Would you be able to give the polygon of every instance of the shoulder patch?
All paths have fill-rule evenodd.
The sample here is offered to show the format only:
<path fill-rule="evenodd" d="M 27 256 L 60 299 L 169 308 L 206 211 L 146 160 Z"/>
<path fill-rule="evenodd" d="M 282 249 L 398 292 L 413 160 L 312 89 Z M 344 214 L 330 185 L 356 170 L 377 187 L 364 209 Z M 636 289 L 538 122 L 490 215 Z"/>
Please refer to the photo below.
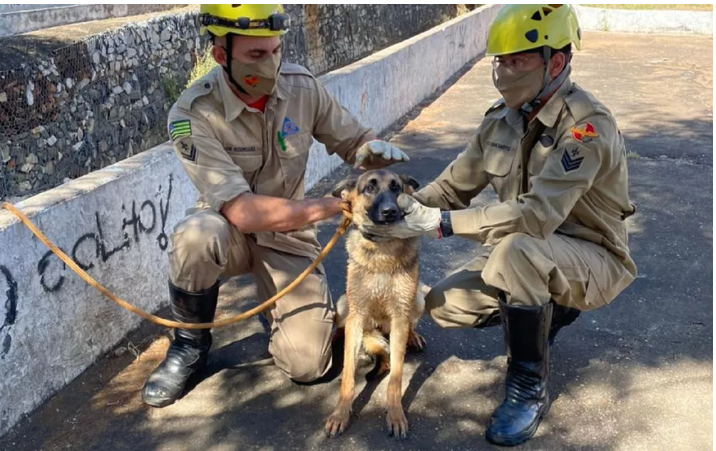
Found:
<path fill-rule="evenodd" d="M 571 135 L 574 140 L 580 142 L 587 143 L 591 141 L 595 138 L 599 137 L 598 133 L 594 126 L 590 122 L 586 122 L 583 126 L 577 126 L 570 128 Z"/>
<path fill-rule="evenodd" d="M 197 150 L 194 144 L 190 138 L 186 137 L 176 142 L 176 147 L 179 152 L 183 158 L 189 161 L 196 162 Z"/>
<path fill-rule="evenodd" d="M 177 102 L 177 107 L 182 110 L 186 111 L 190 111 L 192 105 L 195 100 L 210 93 L 214 87 L 214 83 L 206 77 L 204 77 L 196 82 L 181 94 Z"/>
<path fill-rule="evenodd" d="M 292 75 L 303 75 L 311 77 L 315 77 L 309 70 L 302 66 L 294 63 L 282 63 L 280 71 L 281 74 Z"/>
<path fill-rule="evenodd" d="M 484 114 L 486 116 L 496 111 L 498 111 L 502 109 L 505 105 L 504 99 L 500 99 L 494 103 Z"/>
<path fill-rule="evenodd" d="M 581 149 L 576 146 L 567 146 L 563 151 L 561 160 L 561 165 L 565 174 L 579 169 L 585 157 L 581 153 Z"/>
<path fill-rule="evenodd" d="M 188 120 L 179 120 L 169 124 L 169 131 L 172 141 L 176 141 L 178 139 L 186 137 L 191 136 L 191 122 Z"/>

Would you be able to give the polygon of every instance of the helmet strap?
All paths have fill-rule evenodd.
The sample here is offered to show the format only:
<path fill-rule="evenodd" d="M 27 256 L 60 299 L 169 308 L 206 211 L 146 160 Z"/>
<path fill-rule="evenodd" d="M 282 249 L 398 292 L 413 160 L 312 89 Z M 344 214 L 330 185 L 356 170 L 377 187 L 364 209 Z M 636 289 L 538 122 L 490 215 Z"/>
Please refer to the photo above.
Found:
<path fill-rule="evenodd" d="M 223 68 L 229 79 L 232 85 L 240 92 L 245 95 L 249 95 L 236 81 L 233 76 L 231 72 L 232 53 L 233 47 L 233 43 L 234 33 L 226 33 L 226 39 L 225 50 L 227 55 L 226 58 L 226 64 Z"/>
<path fill-rule="evenodd" d="M 545 74 L 541 89 L 537 96 L 533 100 L 522 105 L 520 111 L 524 113 L 527 117 L 537 109 L 541 108 L 543 100 L 551 94 L 555 89 L 561 85 L 571 72 L 571 55 L 567 60 L 565 66 L 558 76 L 551 80 L 550 81 L 549 74 L 551 63 L 552 49 L 545 45 L 542 50 L 542 55 L 545 61 Z"/>

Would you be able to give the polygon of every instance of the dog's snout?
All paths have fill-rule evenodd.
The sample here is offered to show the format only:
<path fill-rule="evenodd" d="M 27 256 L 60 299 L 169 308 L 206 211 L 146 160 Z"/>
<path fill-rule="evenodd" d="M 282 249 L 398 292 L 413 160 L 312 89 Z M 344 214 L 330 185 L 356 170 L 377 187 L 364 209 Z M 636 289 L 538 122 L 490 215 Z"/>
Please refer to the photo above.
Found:
<path fill-rule="evenodd" d="M 381 213 L 384 218 L 389 221 L 397 218 L 399 210 L 398 211 L 398 206 L 393 204 L 389 204 L 391 205 L 383 205 L 381 209 Z"/>

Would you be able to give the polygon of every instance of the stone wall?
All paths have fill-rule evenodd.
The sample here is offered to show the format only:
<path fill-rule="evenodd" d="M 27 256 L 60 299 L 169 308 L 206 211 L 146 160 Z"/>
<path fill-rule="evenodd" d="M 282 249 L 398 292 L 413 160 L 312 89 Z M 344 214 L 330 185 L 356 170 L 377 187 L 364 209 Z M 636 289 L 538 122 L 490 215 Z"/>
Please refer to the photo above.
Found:
<path fill-rule="evenodd" d="M 0 69 L 0 199 L 35 194 L 153 147 L 167 139 L 165 125 L 167 111 L 187 82 L 191 68 L 208 46 L 207 38 L 199 36 L 196 11 L 182 14 L 161 15 L 144 22 L 133 23 L 30 57 L 15 58 L 19 65 Z M 285 5 L 294 22 L 293 30 L 285 36 L 285 60 L 304 65 L 318 75 L 360 59 L 366 55 L 424 31 L 457 15 L 465 9 L 460 5 Z"/>

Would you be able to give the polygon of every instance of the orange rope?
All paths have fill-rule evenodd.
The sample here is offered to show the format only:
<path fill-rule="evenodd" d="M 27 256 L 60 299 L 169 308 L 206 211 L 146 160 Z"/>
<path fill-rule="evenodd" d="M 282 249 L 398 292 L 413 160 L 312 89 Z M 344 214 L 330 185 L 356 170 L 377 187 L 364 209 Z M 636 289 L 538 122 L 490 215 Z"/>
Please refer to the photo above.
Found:
<path fill-rule="evenodd" d="M 162 318 L 151 314 L 130 304 L 116 296 L 90 276 L 60 249 L 56 246 L 21 212 L 9 203 L 3 203 L 2 208 L 6 209 L 12 213 L 41 241 L 68 266 L 85 281 L 108 298 L 127 310 L 147 320 L 159 325 L 172 328 L 193 329 L 206 329 L 226 326 L 249 318 L 267 309 L 282 297 L 291 291 L 315 270 L 350 225 L 352 216 L 349 204 L 345 203 L 342 206 L 344 217 L 332 238 L 326 245 L 316 259 L 290 284 L 271 298 L 254 308 L 235 316 L 210 323 L 183 323 Z"/>

